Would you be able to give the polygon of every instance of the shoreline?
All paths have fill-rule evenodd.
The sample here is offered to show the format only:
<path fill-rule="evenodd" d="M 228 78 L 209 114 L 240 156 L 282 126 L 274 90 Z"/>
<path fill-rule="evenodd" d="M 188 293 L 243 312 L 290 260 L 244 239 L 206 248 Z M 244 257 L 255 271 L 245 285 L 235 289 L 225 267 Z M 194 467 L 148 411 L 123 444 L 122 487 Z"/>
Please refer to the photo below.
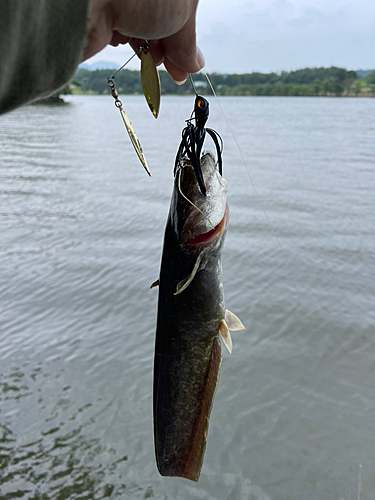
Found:
<path fill-rule="evenodd" d="M 357 95 L 353 93 L 349 93 L 340 95 L 329 94 L 323 95 L 308 95 L 310 94 L 303 95 L 273 94 L 221 94 L 216 91 L 217 96 L 222 98 L 223 97 L 295 97 L 328 98 L 375 98 L 375 95 L 371 95 L 371 90 L 362 92 Z M 84 92 L 77 91 L 73 90 L 70 94 L 65 95 L 79 95 L 102 96 L 110 96 L 110 93 L 100 93 L 92 91 Z M 162 93 L 161 96 L 166 97 L 166 96 L 181 97 L 188 97 L 193 95 L 193 93 L 188 93 L 184 94 L 178 93 Z M 119 95 L 130 96 L 141 96 L 141 93 L 133 93 L 119 92 Z M 211 90 L 209 94 L 212 94 Z M 202 94 L 206 94 L 203 91 Z M 63 94 L 62 97 L 66 97 Z"/>

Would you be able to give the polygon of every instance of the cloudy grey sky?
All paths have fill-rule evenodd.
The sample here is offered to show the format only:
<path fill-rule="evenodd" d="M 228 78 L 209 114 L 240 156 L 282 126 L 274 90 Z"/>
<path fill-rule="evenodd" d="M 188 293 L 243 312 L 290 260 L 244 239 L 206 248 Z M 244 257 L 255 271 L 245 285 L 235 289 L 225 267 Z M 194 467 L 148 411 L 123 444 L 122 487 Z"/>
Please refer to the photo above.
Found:
<path fill-rule="evenodd" d="M 198 43 L 206 57 L 206 70 L 210 72 L 215 71 L 224 73 L 261 71 L 265 72 L 295 69 L 310 66 L 329 66 L 334 65 L 351 69 L 375 69 L 375 0 L 200 0 L 197 18 Z M 121 47 L 108 47 L 99 54 L 90 59 L 88 63 L 103 60 L 113 61 L 122 64 L 131 52 L 129 48 Z M 139 64 L 134 61 L 132 68 L 137 68 Z"/>

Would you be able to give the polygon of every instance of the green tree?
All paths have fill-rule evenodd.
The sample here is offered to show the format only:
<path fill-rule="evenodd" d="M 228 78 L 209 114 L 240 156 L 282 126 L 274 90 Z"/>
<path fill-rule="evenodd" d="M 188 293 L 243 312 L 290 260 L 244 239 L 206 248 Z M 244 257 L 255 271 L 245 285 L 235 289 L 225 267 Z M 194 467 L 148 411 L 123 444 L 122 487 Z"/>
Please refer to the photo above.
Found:
<path fill-rule="evenodd" d="M 326 97 L 328 93 L 331 92 L 331 88 L 329 79 L 325 79 L 322 83 L 322 88 L 324 97 L 325 95 Z"/>
<path fill-rule="evenodd" d="M 323 85 L 321 80 L 315 79 L 312 84 L 312 89 L 315 96 L 319 96 L 322 91 Z"/>
<path fill-rule="evenodd" d="M 356 96 L 357 96 L 357 98 L 360 93 L 363 85 L 362 84 L 362 79 L 358 79 L 354 81 L 351 86 L 351 89 Z"/>
<path fill-rule="evenodd" d="M 360 79 L 355 71 L 349 71 L 343 68 L 333 66 L 329 68 L 305 68 L 289 72 L 283 71 L 279 74 L 275 73 L 264 73 L 256 72 L 241 74 L 228 74 L 210 73 L 209 77 L 214 87 L 220 95 L 266 95 L 285 96 L 342 95 L 344 91 L 348 92 L 355 89 L 359 86 L 358 80 L 364 84 L 364 80 Z M 90 71 L 79 68 L 74 79 L 81 84 L 82 92 L 94 92 L 100 94 L 108 94 L 107 78 L 117 70 L 102 70 Z M 116 74 L 116 86 L 121 93 L 130 94 L 142 94 L 142 89 L 139 71 L 125 69 Z M 166 71 L 159 71 L 162 94 L 193 95 L 193 90 L 189 81 L 179 87 L 175 84 Z M 368 85 L 375 84 L 375 70 L 365 79 Z M 202 75 L 192 75 L 193 81 L 202 81 Z M 208 85 L 202 92 L 210 93 Z"/>
<path fill-rule="evenodd" d="M 375 84 L 375 70 L 373 70 L 365 79 L 365 80 L 368 85 Z"/>

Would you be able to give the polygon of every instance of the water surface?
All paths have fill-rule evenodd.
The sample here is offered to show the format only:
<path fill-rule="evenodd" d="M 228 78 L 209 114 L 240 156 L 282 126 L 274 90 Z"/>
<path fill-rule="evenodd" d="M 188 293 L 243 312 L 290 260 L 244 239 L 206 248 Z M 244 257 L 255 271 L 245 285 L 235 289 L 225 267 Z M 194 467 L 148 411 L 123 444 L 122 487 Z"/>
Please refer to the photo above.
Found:
<path fill-rule="evenodd" d="M 227 307 L 241 318 L 248 330 L 233 334 L 234 354 L 224 353 L 220 381 L 213 408 L 202 475 L 198 485 L 182 479 L 161 478 L 155 467 L 152 422 L 152 373 L 157 291 L 148 287 L 158 276 L 163 234 L 173 182 L 172 171 L 182 127 L 194 104 L 190 97 L 163 97 L 160 118 L 155 122 L 141 96 L 122 99 L 142 144 L 154 177 L 149 179 L 138 161 L 111 97 L 75 96 L 63 107 L 30 106 L 0 117 L 0 499 L 174 499 L 280 500 L 353 499 L 373 499 L 375 494 L 375 222 L 375 100 L 319 98 L 221 98 L 222 106 L 246 160 L 246 166 L 213 98 L 209 124 L 224 138 L 224 175 L 229 184 L 230 223 L 223 260 Z"/>

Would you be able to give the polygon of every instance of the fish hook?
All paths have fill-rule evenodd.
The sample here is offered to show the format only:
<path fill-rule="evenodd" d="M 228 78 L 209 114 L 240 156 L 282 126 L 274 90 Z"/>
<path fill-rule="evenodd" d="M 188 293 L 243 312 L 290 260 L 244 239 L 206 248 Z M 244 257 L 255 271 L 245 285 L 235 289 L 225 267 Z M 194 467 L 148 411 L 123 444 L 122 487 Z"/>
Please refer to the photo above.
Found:
<path fill-rule="evenodd" d="M 215 130 L 204 127 L 209 117 L 209 102 L 203 97 L 198 95 L 192 82 L 194 91 L 196 95 L 194 110 L 190 119 L 186 120 L 187 125 L 182 132 L 182 139 L 175 159 L 174 176 L 176 174 L 179 164 L 183 157 L 187 155 L 194 169 L 201 192 L 205 197 L 206 189 L 200 165 L 200 158 L 205 138 L 207 132 L 213 140 L 216 149 L 219 169 L 220 174 L 222 175 L 222 155 L 223 143 L 221 137 Z M 195 121 L 195 126 L 192 124 L 193 118 Z"/>

